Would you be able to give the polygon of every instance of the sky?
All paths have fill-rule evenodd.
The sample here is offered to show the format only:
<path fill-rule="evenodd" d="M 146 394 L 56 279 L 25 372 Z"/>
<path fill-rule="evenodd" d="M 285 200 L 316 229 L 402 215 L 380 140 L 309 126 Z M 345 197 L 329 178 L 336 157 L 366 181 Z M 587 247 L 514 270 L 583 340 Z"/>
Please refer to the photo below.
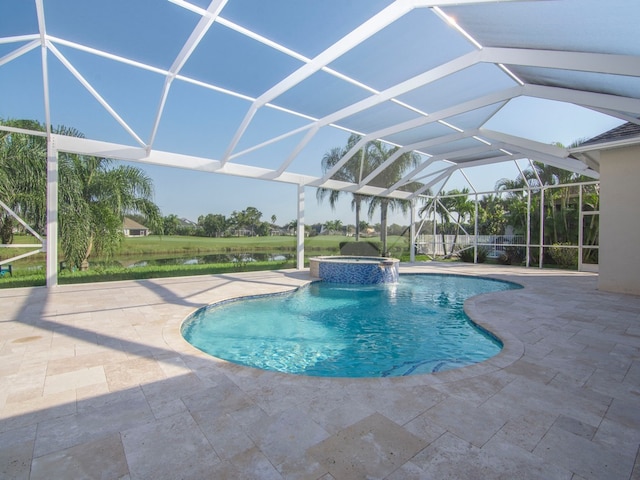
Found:
<path fill-rule="evenodd" d="M 224 153 L 251 103 L 241 95 L 256 97 L 301 66 L 302 62 L 255 42 L 216 22 L 181 70 L 181 74 L 236 91 L 240 96 L 230 96 L 177 80 L 173 81 L 153 145 L 155 149 L 217 159 Z M 47 32 L 54 36 L 130 58 L 163 69 L 169 69 L 200 17 L 168 1 L 152 0 L 89 2 L 82 0 L 44 0 Z M 285 224 L 296 218 L 298 192 L 294 185 L 141 164 L 136 164 L 152 178 L 155 186 L 155 200 L 164 215 L 174 214 L 194 221 L 209 213 L 229 214 L 253 206 L 262 212 L 264 221 L 275 215 L 277 224 Z M 221 14 L 226 20 L 249 28 L 311 59 L 390 2 L 386 0 L 326 0 L 322 2 L 231 0 Z M 164 83 L 164 76 L 98 57 L 54 41 L 57 50 L 144 141 L 150 138 Z M 430 68 L 421 52 L 423 45 L 451 35 L 449 28 L 426 9 L 413 13 L 334 62 L 331 66 L 348 75 L 358 75 L 379 90 L 415 72 L 402 71 L 398 59 L 383 56 L 397 42 L 403 42 L 418 71 Z M 487 123 L 485 127 L 547 143 L 560 142 L 567 145 L 578 139 L 590 138 L 620 124 L 619 120 L 576 106 L 551 101 L 521 97 L 510 101 Z M 135 141 L 94 98 L 53 52 L 47 54 L 52 124 L 75 127 L 89 137 L 135 146 Z M 24 118 L 44 120 L 41 51 L 37 48 L 0 66 L 0 118 Z M 295 106 L 317 118 L 369 95 L 320 71 L 296 88 L 280 96 L 273 102 L 288 108 Z M 305 124 L 309 121 L 270 108 L 261 108 L 236 147 L 236 153 Z M 321 158 L 330 148 L 344 146 L 348 133 L 331 127 L 323 128 L 290 166 L 292 172 L 319 176 Z M 3 0 L 3 12 L 0 16 L 0 37 L 38 33 L 34 2 L 27 0 Z M 314 188 L 305 188 L 305 222 L 311 224 L 340 219 L 344 224 L 355 223 L 349 196 L 345 195 L 333 212 L 326 201 L 320 205 Z M 303 135 L 299 134 L 231 161 L 272 168 L 284 161 Z M 516 178 L 518 169 L 512 163 L 466 170 L 473 191 L 490 191 L 499 178 Z M 473 48 L 466 41 L 453 36 L 437 47 L 439 62 Z M 446 190 L 470 186 L 462 175 L 456 174 L 445 186 Z M 27 42 L 0 43 L 0 59 Z M 330 88 L 339 104 L 328 106 L 317 92 Z M 408 216 L 391 212 L 390 223 L 408 224 Z M 356 126 L 376 121 L 372 118 L 359 118 Z M 207 8 L 208 0 L 192 0 L 193 4 Z M 369 220 L 371 224 L 379 223 L 378 212 Z M 334 7 L 340 7 L 342 15 L 334 15 Z M 370 61 L 381 56 L 385 61 Z"/>

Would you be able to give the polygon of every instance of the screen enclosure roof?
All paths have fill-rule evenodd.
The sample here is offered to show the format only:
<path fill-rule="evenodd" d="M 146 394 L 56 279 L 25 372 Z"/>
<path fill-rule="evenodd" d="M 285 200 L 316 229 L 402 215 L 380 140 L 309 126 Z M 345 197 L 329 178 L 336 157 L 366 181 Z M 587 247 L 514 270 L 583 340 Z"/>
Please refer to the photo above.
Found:
<path fill-rule="evenodd" d="M 520 159 L 531 159 L 598 179 L 597 165 L 585 163 L 566 148 L 541 142 L 518 124 L 529 119 L 524 106 L 531 100 L 572 105 L 577 112 L 640 125 L 640 2 L 633 0 L 538 0 L 534 1 L 434 0 L 271 1 L 257 0 L 4 0 L 0 29 L 0 119 L 34 118 L 44 125 L 56 150 L 190 169 L 407 199 L 437 186 L 455 172 Z M 340 181 L 334 174 L 349 162 L 359 162 L 360 149 L 374 139 L 399 150 L 373 171 L 361 171 L 353 181 Z M 403 152 L 416 152 L 421 160 L 389 184 L 378 181 Z M 332 147 L 344 147 L 353 132 L 362 138 L 350 149 L 342 151 L 334 167 L 322 171 L 320 159 Z M 56 134 L 58 124 L 78 129 L 84 138 Z M 416 181 L 422 187 L 406 187 Z"/>

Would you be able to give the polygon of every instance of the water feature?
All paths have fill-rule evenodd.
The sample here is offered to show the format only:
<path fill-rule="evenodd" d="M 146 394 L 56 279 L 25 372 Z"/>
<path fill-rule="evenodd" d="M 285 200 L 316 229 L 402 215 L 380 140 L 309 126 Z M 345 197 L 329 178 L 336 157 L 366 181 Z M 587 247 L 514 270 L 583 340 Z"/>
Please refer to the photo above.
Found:
<path fill-rule="evenodd" d="M 359 284 L 363 285 L 385 283 L 397 283 L 399 276 L 399 260 L 394 258 L 382 257 L 347 256 L 323 256 L 319 257 L 314 257 L 309 259 L 310 269 L 310 273 L 312 277 L 321 279 L 326 282 L 336 283 Z"/>

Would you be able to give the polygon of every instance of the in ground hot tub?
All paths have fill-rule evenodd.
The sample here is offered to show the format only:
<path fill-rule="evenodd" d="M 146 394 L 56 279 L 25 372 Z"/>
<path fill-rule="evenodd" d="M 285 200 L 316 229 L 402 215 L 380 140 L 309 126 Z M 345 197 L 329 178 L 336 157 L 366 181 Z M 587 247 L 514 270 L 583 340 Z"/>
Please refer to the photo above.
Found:
<path fill-rule="evenodd" d="M 382 257 L 342 256 L 322 256 L 310 258 L 310 273 L 312 277 L 319 278 L 324 281 L 333 283 L 364 284 L 397 283 L 399 274 L 399 260 L 394 258 Z"/>

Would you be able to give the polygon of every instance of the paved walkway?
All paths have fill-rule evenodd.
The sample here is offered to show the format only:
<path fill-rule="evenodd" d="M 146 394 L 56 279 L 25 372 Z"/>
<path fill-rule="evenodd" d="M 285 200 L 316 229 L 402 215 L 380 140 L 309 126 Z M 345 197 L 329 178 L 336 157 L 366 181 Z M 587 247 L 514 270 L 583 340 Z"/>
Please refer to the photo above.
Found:
<path fill-rule="evenodd" d="M 402 267 L 403 272 L 440 272 L 483 275 L 520 282 L 525 289 L 482 295 L 466 302 L 469 315 L 501 337 L 506 345 L 501 354 L 479 365 L 431 375 L 378 379 L 322 379 L 280 374 L 236 366 L 208 357 L 186 343 L 179 334 L 180 322 L 198 307 L 224 298 L 290 289 L 309 282 L 308 272 L 284 271 L 66 286 L 49 291 L 43 288 L 0 290 L 0 478 L 61 479 L 365 479 L 640 479 L 640 297 L 597 292 L 595 275 L 543 270 L 436 263 Z"/>

